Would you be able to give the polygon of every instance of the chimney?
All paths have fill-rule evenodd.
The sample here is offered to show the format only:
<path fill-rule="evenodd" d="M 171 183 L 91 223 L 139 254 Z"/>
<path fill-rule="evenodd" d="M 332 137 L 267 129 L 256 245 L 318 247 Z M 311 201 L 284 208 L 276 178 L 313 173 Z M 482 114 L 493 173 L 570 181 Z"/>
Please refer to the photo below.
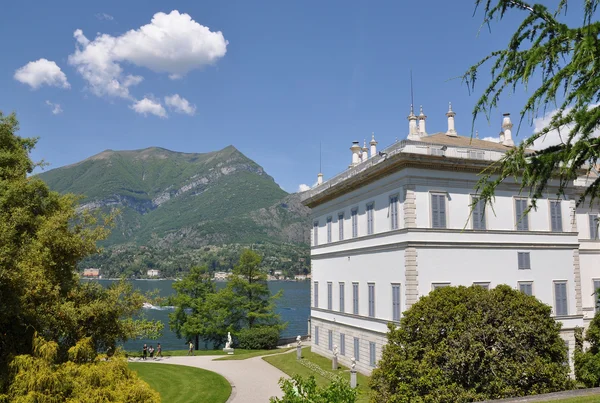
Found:
<path fill-rule="evenodd" d="M 323 182 L 323 174 L 321 173 L 318 174 L 317 182 L 317 186 L 322 184 Z"/>
<path fill-rule="evenodd" d="M 417 124 L 417 117 L 414 115 L 413 106 L 411 103 L 410 113 L 408 117 L 407 118 L 409 121 L 409 130 L 408 139 L 411 140 L 417 140 L 417 142 L 420 138 L 418 129 Z"/>
<path fill-rule="evenodd" d="M 505 139 L 505 135 L 503 131 L 501 131 L 499 135 L 500 143 L 501 144 L 503 144 Z"/>
<path fill-rule="evenodd" d="M 366 139 L 365 139 L 363 144 L 361 160 L 364 162 L 365 161 L 368 159 L 368 150 L 367 146 Z"/>
<path fill-rule="evenodd" d="M 502 128 L 504 132 L 504 138 L 502 142 L 503 145 L 512 147 L 515 145 L 513 140 L 512 137 L 512 130 L 513 125 L 510 118 L 510 113 L 504 113 L 503 116 Z"/>
<path fill-rule="evenodd" d="M 355 165 L 359 164 L 360 160 L 361 147 L 360 146 L 358 141 L 354 141 L 351 148 L 350 149 L 352 152 L 352 162 L 350 166 L 351 167 L 355 166 Z"/>
<path fill-rule="evenodd" d="M 426 136 L 427 135 L 425 125 L 425 123 L 427 116 L 425 115 L 424 114 L 422 106 L 420 106 L 420 113 L 418 117 L 419 125 L 419 133 L 420 137 Z"/>
<path fill-rule="evenodd" d="M 449 109 L 446 115 L 448 118 L 448 130 L 445 134 L 449 136 L 456 137 L 457 133 L 455 129 L 455 123 L 454 119 L 455 115 L 456 115 L 454 111 L 452 111 L 451 102 L 449 104 Z"/>
<path fill-rule="evenodd" d="M 378 143 L 375 139 L 374 134 L 373 132 L 372 134 L 372 138 L 370 142 L 370 157 L 373 157 L 378 154 L 377 153 L 376 147 Z"/>

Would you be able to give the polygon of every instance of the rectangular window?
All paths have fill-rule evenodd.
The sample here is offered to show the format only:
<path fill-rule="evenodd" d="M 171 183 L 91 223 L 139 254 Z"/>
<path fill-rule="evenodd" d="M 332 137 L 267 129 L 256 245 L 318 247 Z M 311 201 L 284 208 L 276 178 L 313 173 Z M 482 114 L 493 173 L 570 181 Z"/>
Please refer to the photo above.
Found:
<path fill-rule="evenodd" d="M 344 333 L 340 333 L 340 355 L 345 356 L 345 335 Z"/>
<path fill-rule="evenodd" d="M 551 231 L 556 232 L 562 232 L 562 220 L 561 201 L 557 200 L 552 200 L 554 201 L 550 201 L 550 205 L 551 227 Z"/>
<path fill-rule="evenodd" d="M 474 203 L 472 214 L 472 225 L 474 230 L 486 230 L 485 213 L 485 205 L 483 201 L 476 197 L 472 197 L 472 203 Z"/>
<path fill-rule="evenodd" d="M 318 221 L 315 221 L 313 225 L 313 246 L 318 246 L 318 233 L 319 225 Z"/>
<path fill-rule="evenodd" d="M 360 360 L 360 354 L 359 349 L 360 345 L 359 338 L 354 337 L 354 357 L 357 362 Z"/>
<path fill-rule="evenodd" d="M 318 308 L 318 283 L 319 282 L 315 281 L 313 287 L 313 306 L 317 308 Z"/>
<path fill-rule="evenodd" d="M 370 365 L 371 367 L 375 367 L 376 365 L 376 345 L 374 342 L 370 342 L 369 344 L 370 350 Z"/>
<path fill-rule="evenodd" d="M 436 290 L 436 289 L 450 286 L 450 283 L 432 283 L 432 290 Z"/>
<path fill-rule="evenodd" d="M 315 326 L 315 345 L 318 345 L 319 343 L 319 327 L 317 326 Z"/>
<path fill-rule="evenodd" d="M 392 284 L 392 320 L 398 322 L 400 319 L 400 284 Z"/>
<path fill-rule="evenodd" d="M 332 330 L 329 330 L 328 333 L 328 348 L 331 352 L 333 349 L 333 334 Z"/>
<path fill-rule="evenodd" d="M 474 282 L 473 284 L 474 286 L 478 286 L 483 288 L 487 290 L 489 290 L 490 283 L 488 282 Z"/>
<path fill-rule="evenodd" d="M 390 221 L 391 229 L 393 230 L 398 229 L 398 197 L 399 196 L 395 195 L 390 197 L 390 204 L 389 208 L 390 212 Z"/>
<path fill-rule="evenodd" d="M 527 199 L 515 198 L 515 217 L 517 230 L 522 231 L 529 231 L 529 219 L 528 215 L 523 215 L 527 209 L 528 203 Z"/>
<path fill-rule="evenodd" d="M 554 283 L 555 293 L 555 316 L 564 316 L 568 315 L 567 294 L 567 283 L 563 281 Z"/>
<path fill-rule="evenodd" d="M 593 285 L 595 306 L 595 310 L 596 312 L 600 311 L 600 280 L 596 279 L 593 280 Z"/>
<path fill-rule="evenodd" d="M 368 286 L 368 303 L 369 307 L 368 311 L 369 317 L 375 317 L 375 284 L 373 283 L 369 283 Z"/>
<path fill-rule="evenodd" d="M 327 243 L 331 243 L 332 241 L 332 217 L 327 217 L 326 223 L 327 233 Z"/>
<path fill-rule="evenodd" d="M 588 218 L 589 218 L 590 235 L 590 239 L 598 239 L 599 237 L 599 222 L 600 220 L 597 214 L 589 214 Z"/>
<path fill-rule="evenodd" d="M 338 213 L 338 219 L 339 241 L 345 240 L 344 239 L 344 213 L 340 213 L 339 215 Z"/>
<path fill-rule="evenodd" d="M 352 237 L 355 238 L 358 236 L 358 210 L 359 209 L 355 208 L 351 210 L 351 219 L 352 233 Z"/>
<path fill-rule="evenodd" d="M 374 233 L 374 203 L 370 203 L 366 205 L 367 225 L 367 232 L 369 235 Z"/>
<path fill-rule="evenodd" d="M 352 284 L 353 290 L 353 314 L 358 315 L 359 313 L 359 285 L 358 283 L 354 283 Z"/>
<path fill-rule="evenodd" d="M 432 224 L 432 228 L 446 228 L 446 194 L 431 194 L 431 204 Z"/>
<path fill-rule="evenodd" d="M 333 283 L 329 282 L 327 284 L 327 308 L 328 310 L 332 310 L 332 284 Z"/>
<path fill-rule="evenodd" d="M 533 294 L 532 286 L 532 282 L 518 282 L 519 290 L 520 291 L 527 295 L 532 296 Z"/>
<path fill-rule="evenodd" d="M 339 311 L 343 313 L 344 311 L 345 313 L 345 284 L 344 282 L 340 282 L 339 285 Z"/>
<path fill-rule="evenodd" d="M 530 252 L 518 252 L 518 269 L 521 270 L 527 270 L 531 269 L 530 260 Z"/>

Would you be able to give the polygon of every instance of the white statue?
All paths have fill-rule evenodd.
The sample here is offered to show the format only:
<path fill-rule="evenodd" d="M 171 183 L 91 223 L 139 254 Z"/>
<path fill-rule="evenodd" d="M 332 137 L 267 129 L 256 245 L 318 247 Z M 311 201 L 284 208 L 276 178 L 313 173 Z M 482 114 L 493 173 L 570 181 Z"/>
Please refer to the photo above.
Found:
<path fill-rule="evenodd" d="M 337 358 L 338 356 L 338 349 L 337 345 L 334 345 L 333 352 L 334 357 Z"/>
<path fill-rule="evenodd" d="M 226 345 L 225 348 L 227 349 L 231 348 L 232 340 L 230 332 L 228 332 Z"/>
<path fill-rule="evenodd" d="M 356 360 L 355 357 L 352 357 L 351 360 L 351 370 L 354 371 L 355 369 L 356 364 Z"/>
<path fill-rule="evenodd" d="M 301 344 L 301 337 L 299 334 L 296 339 L 297 343 L 297 347 L 298 345 L 300 348 Z"/>

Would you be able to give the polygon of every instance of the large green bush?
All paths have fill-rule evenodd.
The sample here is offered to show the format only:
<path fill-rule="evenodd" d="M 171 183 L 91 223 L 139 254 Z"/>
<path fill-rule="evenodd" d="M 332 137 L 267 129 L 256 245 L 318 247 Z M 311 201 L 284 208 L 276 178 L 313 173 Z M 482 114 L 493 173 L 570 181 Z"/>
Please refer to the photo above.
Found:
<path fill-rule="evenodd" d="M 440 288 L 422 298 L 405 313 L 398 327 L 389 324 L 388 343 L 383 349 L 382 357 L 371 377 L 372 402 L 467 402 L 544 393 L 563 390 L 571 387 L 564 343 L 559 334 L 561 325 L 551 317 L 551 308 L 531 296 L 526 295 L 504 284 L 490 291 L 478 286 Z"/>
<path fill-rule="evenodd" d="M 273 326 L 273 327 L 246 328 L 241 330 L 238 335 L 239 347 L 243 349 L 272 349 L 276 348 L 279 338 L 280 332 L 278 327 Z"/>
<path fill-rule="evenodd" d="M 590 345 L 584 353 L 582 350 L 582 346 L 580 346 L 576 349 L 575 356 L 575 373 L 577 380 L 583 383 L 588 387 L 596 387 L 600 386 L 600 317 L 597 313 L 591 322 L 586 332 L 584 340 Z"/>

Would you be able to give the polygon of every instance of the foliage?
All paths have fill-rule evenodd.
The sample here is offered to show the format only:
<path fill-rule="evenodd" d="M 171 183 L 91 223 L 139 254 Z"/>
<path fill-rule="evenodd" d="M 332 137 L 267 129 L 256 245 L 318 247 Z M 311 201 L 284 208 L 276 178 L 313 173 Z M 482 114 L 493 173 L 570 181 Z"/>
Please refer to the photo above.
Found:
<path fill-rule="evenodd" d="M 279 382 L 281 388 L 284 393 L 283 398 L 271 397 L 270 403 L 352 403 L 356 402 L 357 394 L 356 390 L 352 389 L 347 381 L 335 380 L 325 387 L 318 387 L 316 383 L 315 379 L 312 375 L 305 379 L 298 375 L 294 375 L 291 379 L 281 378 Z"/>
<path fill-rule="evenodd" d="M 17 355 L 9 366 L 14 378 L 6 395 L 0 395 L 0 401 L 23 402 L 104 402 L 160 402 L 160 396 L 130 370 L 125 359 L 119 353 L 108 359 L 104 356 L 97 356 L 90 337 L 78 341 L 69 351 L 69 361 L 57 364 L 59 345 L 55 342 L 49 342 L 36 335 L 34 339 L 34 350 L 32 355 Z"/>
<path fill-rule="evenodd" d="M 448 402 L 475 401 L 558 391 L 571 387 L 564 343 L 559 334 L 560 324 L 551 317 L 551 308 L 532 296 L 528 296 L 505 285 L 501 285 L 490 291 L 478 286 L 440 288 L 423 297 L 404 314 L 399 327 L 389 324 L 388 343 L 383 349 L 382 357 L 371 376 L 372 402 Z"/>
<path fill-rule="evenodd" d="M 0 112 L 0 313 L 0 392 L 6 390 L 11 380 L 7 366 L 14 356 L 25 357 L 35 351 L 32 341 L 36 332 L 56 348 L 56 359 L 60 362 L 68 360 L 68 351 L 80 340 L 88 337 L 94 348 L 114 351 L 115 343 L 144 333 L 153 334 L 160 332 L 160 324 L 139 319 L 135 321 L 130 317 L 142 307 L 143 298 L 126 284 L 118 284 L 107 290 L 97 285 L 80 283 L 76 271 L 78 262 L 84 257 L 96 251 L 96 242 L 107 235 L 111 217 L 98 217 L 88 213 L 76 213 L 76 198 L 71 195 L 62 196 L 52 191 L 37 177 L 28 177 L 36 165 L 29 159 L 29 153 L 35 144 L 35 139 L 26 139 L 16 136 L 18 125 L 15 115 L 4 116 Z"/>
<path fill-rule="evenodd" d="M 596 387 L 600 386 L 600 314 L 597 313 L 591 322 L 586 332 L 584 340 L 590 345 L 584 352 L 582 347 L 577 348 L 575 352 L 575 373 L 577 380 L 583 383 L 588 387 Z"/>
<path fill-rule="evenodd" d="M 528 190 L 531 201 L 530 209 L 536 207 L 536 201 L 544 196 L 556 177 L 558 186 L 558 194 L 563 195 L 567 187 L 579 175 L 587 173 L 600 161 L 600 139 L 595 133 L 600 123 L 600 76 L 598 72 L 600 57 L 600 23 L 597 19 L 596 13 L 599 0 L 587 0 L 582 4 L 583 18 L 581 26 L 570 27 L 559 19 L 562 12 L 566 13 L 568 0 L 561 0 L 553 13 L 541 4 L 531 4 L 522 0 L 475 0 L 476 7 L 483 6 L 485 13 L 484 24 L 489 24 L 495 19 L 502 19 L 509 11 L 518 10 L 525 12 L 524 18 L 505 49 L 495 51 L 470 68 L 462 78 L 472 90 L 481 69 L 486 62 L 493 61 L 491 72 L 492 79 L 474 107 L 473 122 L 479 113 L 485 113 L 489 117 L 505 90 L 515 90 L 521 85 L 526 88 L 533 81 L 541 80 L 539 87 L 534 90 L 521 111 L 521 124 L 527 116 L 530 122 L 548 107 L 557 109 L 546 126 L 506 153 L 499 164 L 489 169 L 478 183 L 477 188 L 486 204 L 493 201 L 494 193 L 499 184 L 510 177 L 519 178 L 522 188 Z M 591 181 L 578 200 L 578 205 L 588 201 L 591 205 L 600 195 L 600 177 L 590 177 Z M 549 132 L 560 132 L 561 144 L 551 145 L 533 154 L 529 151 L 536 140 L 545 138 Z"/>
<path fill-rule="evenodd" d="M 280 331 L 278 327 L 273 327 L 269 326 L 267 327 L 258 327 L 243 329 L 238 333 L 238 343 L 240 348 L 245 349 L 252 349 L 256 350 L 263 349 L 273 349 L 277 347 L 277 343 L 280 335 Z"/>

